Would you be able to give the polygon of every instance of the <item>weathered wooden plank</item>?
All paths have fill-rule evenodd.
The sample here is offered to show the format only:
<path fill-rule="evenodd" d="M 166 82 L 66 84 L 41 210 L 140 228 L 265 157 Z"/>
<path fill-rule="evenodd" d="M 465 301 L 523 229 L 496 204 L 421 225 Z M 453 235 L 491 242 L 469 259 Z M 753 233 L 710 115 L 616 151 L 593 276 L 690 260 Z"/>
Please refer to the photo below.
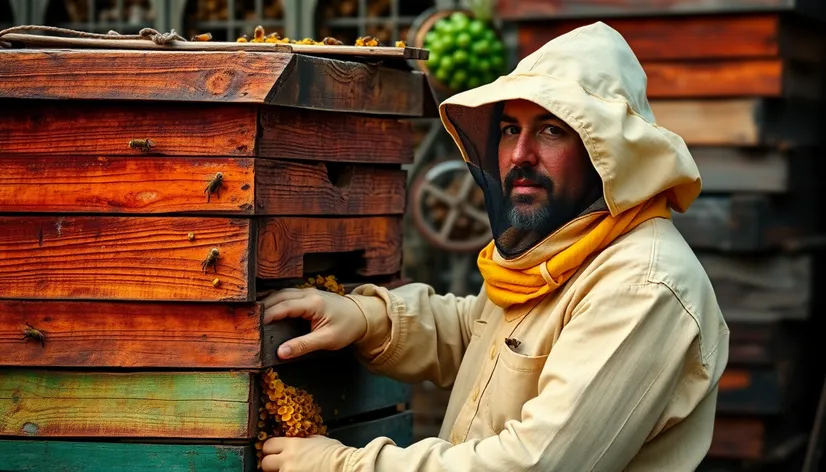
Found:
<path fill-rule="evenodd" d="M 404 214 L 406 206 L 406 171 L 396 168 L 375 167 L 329 163 L 295 162 L 258 160 L 256 164 L 256 197 L 257 203 L 256 214 L 273 215 L 367 215 Z"/>
<path fill-rule="evenodd" d="M 826 8 L 816 0 L 720 0 L 699 2 L 695 0 L 501 0 L 497 2 L 496 11 L 499 17 L 507 21 L 586 17 L 597 19 L 614 16 L 709 14 L 780 11 L 803 13 L 822 17 L 826 12 Z"/>
<path fill-rule="evenodd" d="M 731 418 L 719 416 L 715 418 L 713 435 L 711 445 L 708 453 L 709 457 L 740 459 L 759 459 L 763 457 L 765 447 L 765 437 L 766 433 L 764 422 L 758 418 Z"/>
<path fill-rule="evenodd" d="M 262 336 L 263 307 L 257 304 L 188 304 L 184 303 L 27 301 L 0 300 L 0 350 L 6 353 L 0 360 L 1 366 L 153 368 L 264 368 L 264 351 L 275 351 L 275 346 Z M 35 339 L 24 339 L 23 334 L 27 324 L 42 332 L 45 337 L 43 346 Z M 272 325 L 272 341 L 283 341 L 280 322 Z"/>
<path fill-rule="evenodd" d="M 339 427 L 330 429 L 329 436 L 340 441 L 346 445 L 357 447 L 363 447 L 372 440 L 378 437 L 389 437 L 400 447 L 407 447 L 413 444 L 413 412 L 405 411 L 400 413 L 374 420 Z"/>
<path fill-rule="evenodd" d="M 174 438 L 248 439 L 254 438 L 257 419 L 257 407 L 252 396 L 254 379 L 250 372 L 143 372 L 139 373 L 74 372 L 20 369 L 0 369 L 0 435 L 37 437 Z"/>
<path fill-rule="evenodd" d="M 725 319 L 735 321 L 744 321 L 766 319 L 787 319 L 801 320 L 809 318 L 812 295 L 812 256 L 808 254 L 759 256 L 748 254 L 737 256 L 699 253 L 698 257 L 714 288 L 716 297 Z"/>
<path fill-rule="evenodd" d="M 776 97 L 784 96 L 784 92 L 797 93 L 797 90 L 787 89 L 784 82 L 784 63 L 777 59 L 754 59 L 752 60 L 732 60 L 689 62 L 650 62 L 641 64 L 648 78 L 647 96 L 652 99 L 696 98 L 715 97 L 749 97 L 753 96 Z"/>
<path fill-rule="evenodd" d="M 786 391 L 789 380 L 782 369 L 774 367 L 761 367 L 739 368 L 730 366 L 724 372 L 719 382 L 719 390 L 717 404 L 717 411 L 724 414 L 773 415 L 782 413 L 786 405 Z"/>
<path fill-rule="evenodd" d="M 816 110 L 810 103 L 794 99 L 783 100 L 744 98 L 719 99 L 651 100 L 650 104 L 658 124 L 680 135 L 689 146 L 750 146 L 767 145 L 788 148 L 813 144 L 819 141 L 817 123 L 819 123 Z"/>
<path fill-rule="evenodd" d="M 425 116 L 426 102 L 435 100 L 434 96 L 426 96 L 423 82 L 427 80 L 424 73 L 417 71 L 407 71 L 376 65 L 371 65 L 355 62 L 293 54 L 290 64 L 266 100 L 270 104 L 336 112 L 351 112 L 381 115 L 416 117 Z"/>
<path fill-rule="evenodd" d="M 0 49 L 0 97 L 8 98 L 72 100 L 127 100 L 227 102 L 264 103 L 295 56 L 291 54 L 240 51 L 224 52 L 53 49 Z"/>
<path fill-rule="evenodd" d="M 142 472 L 156 471 L 173 472 L 215 472 L 219 471 L 250 472 L 255 470 L 257 461 L 253 447 L 234 445 L 164 444 L 41 440 L 0 440 L 0 457 L 4 458 L 0 470 L 15 472 L 33 472 L 45 470 L 53 472 L 110 472 L 116 470 Z"/>
<path fill-rule="evenodd" d="M 44 156 L 0 157 L 0 212 L 149 214 L 166 213 L 252 214 L 254 209 L 255 181 L 252 159 L 196 158 L 186 159 L 151 157 L 117 157 L 69 156 L 59 158 Z M 206 194 L 205 189 L 219 172 L 222 176 L 222 182 L 216 193 Z M 265 180 L 260 184 L 273 186 L 271 182 Z"/>
<path fill-rule="evenodd" d="M 261 133 L 257 145 L 257 155 L 263 157 L 322 161 L 401 164 L 412 163 L 414 155 L 413 133 L 410 121 L 360 115 L 349 113 L 328 113 L 321 111 L 275 107 L 261 109 L 260 118 Z"/>
<path fill-rule="evenodd" d="M 706 15 L 702 16 L 666 16 L 635 18 L 607 18 L 602 21 L 622 34 L 640 61 L 701 59 L 705 60 L 719 58 L 736 59 L 777 57 L 781 52 L 780 41 L 781 21 L 777 14 L 762 14 L 735 16 Z M 518 57 L 525 57 L 543 46 L 546 42 L 575 29 L 593 23 L 592 19 L 577 18 L 563 21 L 527 21 L 518 25 Z"/>
<path fill-rule="evenodd" d="M 287 384 L 304 389 L 313 394 L 315 400 L 321 407 L 325 423 L 333 423 L 375 411 L 393 407 L 410 401 L 411 386 L 383 376 L 370 373 L 364 365 L 348 350 L 331 353 L 320 358 L 312 360 L 300 360 L 274 368 L 280 377 Z"/>
<path fill-rule="evenodd" d="M 145 214 L 260 215 L 347 215 L 402 214 L 405 209 L 406 172 L 397 168 L 274 160 L 218 158 L 104 157 L 82 156 L 59 158 L 44 156 L 0 156 L 0 212 Z M 217 192 L 207 195 L 206 187 L 219 172 L 223 177 Z"/>
<path fill-rule="evenodd" d="M 2 216 L 0 222 L 0 292 L 6 298 L 43 299 L 81 299 L 207 301 L 246 301 L 254 297 L 254 287 L 250 286 L 251 272 L 250 268 L 252 235 L 250 219 L 161 217 L 68 216 L 30 217 Z M 202 264 L 214 247 L 219 251 L 217 264 L 204 269 Z M 212 285 L 215 279 L 219 280 L 218 286 Z"/>
<path fill-rule="evenodd" d="M 732 196 L 703 196 L 697 199 L 685 213 L 673 213 L 673 223 L 691 246 L 698 249 L 710 249 L 737 252 L 756 251 L 780 247 L 793 239 L 807 235 L 810 230 L 810 222 L 787 212 L 766 195 L 737 194 Z"/>
<path fill-rule="evenodd" d="M 120 103 L 104 102 L 88 103 L 73 101 L 61 103 L 38 101 L 21 101 L 5 100 L 0 103 L 0 155 L 22 155 L 121 156 L 147 157 L 144 150 L 129 147 L 131 140 L 150 139 L 153 144 L 149 151 L 150 155 L 181 156 L 253 156 L 255 149 L 257 110 L 253 107 L 238 105 L 191 104 L 181 103 L 165 106 L 159 103 Z"/>
<path fill-rule="evenodd" d="M 703 192 L 741 192 L 784 193 L 789 190 L 789 166 L 788 157 L 775 150 L 727 147 L 695 147 L 690 150 L 702 176 Z"/>
<path fill-rule="evenodd" d="M 386 275 L 398 273 L 401 266 L 402 220 L 400 216 L 384 217 L 320 218 L 282 218 L 270 217 L 261 219 L 258 231 L 257 256 L 257 277 L 268 279 L 297 278 L 309 273 L 326 272 L 362 276 Z"/>

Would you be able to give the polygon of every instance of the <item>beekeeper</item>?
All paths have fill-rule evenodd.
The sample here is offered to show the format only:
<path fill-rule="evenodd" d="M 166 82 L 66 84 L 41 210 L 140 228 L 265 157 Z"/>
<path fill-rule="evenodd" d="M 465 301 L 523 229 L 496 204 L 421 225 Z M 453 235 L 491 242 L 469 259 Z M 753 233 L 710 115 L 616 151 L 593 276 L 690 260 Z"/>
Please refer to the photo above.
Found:
<path fill-rule="evenodd" d="M 484 194 L 494 240 L 478 254 L 478 266 L 485 283 L 477 296 L 438 295 L 427 285 L 415 283 L 391 290 L 367 284 L 344 296 L 313 290 L 287 289 L 265 299 L 266 322 L 298 316 L 313 320 L 313 332 L 282 344 L 278 355 L 289 359 L 322 349 L 338 349 L 354 343 L 370 370 L 404 382 L 430 381 L 452 391 L 439 437 L 425 439 L 402 449 L 383 436 L 358 449 L 325 437 L 269 439 L 263 446 L 265 472 L 375 471 L 379 472 L 596 471 L 693 471 L 711 445 L 718 381 L 728 359 L 729 332 L 704 269 L 670 220 L 671 211 L 684 212 L 701 191 L 700 174 L 682 138 L 657 125 L 646 96 L 646 74 L 627 43 L 615 30 L 600 22 L 563 34 L 522 60 L 512 73 L 481 87 L 458 94 L 441 103 L 440 116 Z"/>

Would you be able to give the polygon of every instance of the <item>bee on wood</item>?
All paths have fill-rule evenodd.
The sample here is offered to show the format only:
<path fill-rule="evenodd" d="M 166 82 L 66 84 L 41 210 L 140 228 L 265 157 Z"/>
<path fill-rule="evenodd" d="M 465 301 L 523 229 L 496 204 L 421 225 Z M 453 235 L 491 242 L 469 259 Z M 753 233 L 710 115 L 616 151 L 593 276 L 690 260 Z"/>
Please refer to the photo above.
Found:
<path fill-rule="evenodd" d="M 518 348 L 521 343 L 522 342 L 514 338 L 506 338 L 505 341 L 506 345 L 512 349 L 515 350 Z"/>
<path fill-rule="evenodd" d="M 191 38 L 191 41 L 209 41 L 213 38 L 212 37 L 211 33 L 207 32 L 207 33 L 200 34 L 195 36 Z"/>
<path fill-rule="evenodd" d="M 210 200 L 211 194 L 215 192 L 218 197 L 220 197 L 219 190 L 222 184 L 223 180 L 223 174 L 220 172 L 218 172 L 213 179 L 209 182 L 205 188 L 204 193 L 206 193 L 208 197 L 208 203 Z"/>
<path fill-rule="evenodd" d="M 219 257 L 219 250 L 216 248 L 212 248 L 207 256 L 202 263 L 202 269 L 205 274 L 209 266 L 212 266 L 215 273 L 217 273 L 217 261 Z"/>
<path fill-rule="evenodd" d="M 41 343 L 41 347 L 45 347 L 44 343 L 45 337 L 43 333 L 39 330 L 26 323 L 27 328 L 24 328 L 24 340 L 33 339 Z"/>
<path fill-rule="evenodd" d="M 322 40 L 322 44 L 327 45 L 343 45 L 343 42 L 335 38 L 331 37 L 326 37 Z"/>
<path fill-rule="evenodd" d="M 139 149 L 146 153 L 148 153 L 154 145 L 154 142 L 150 139 L 133 139 L 129 141 L 128 146 L 133 149 Z"/>
<path fill-rule="evenodd" d="M 356 41 L 355 45 L 361 47 L 378 47 L 382 45 L 379 39 L 373 36 L 367 35 L 368 36 L 359 37 Z"/>

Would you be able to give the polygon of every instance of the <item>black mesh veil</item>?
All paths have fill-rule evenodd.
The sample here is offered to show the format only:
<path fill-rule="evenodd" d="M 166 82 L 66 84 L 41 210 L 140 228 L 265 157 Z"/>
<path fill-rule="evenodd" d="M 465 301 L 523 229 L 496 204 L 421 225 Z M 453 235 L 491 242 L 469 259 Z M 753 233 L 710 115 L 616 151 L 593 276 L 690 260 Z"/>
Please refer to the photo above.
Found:
<path fill-rule="evenodd" d="M 548 224 L 539 226 L 520 226 L 519 222 L 512 216 L 506 178 L 500 175 L 499 159 L 500 119 L 505 105 L 500 102 L 474 107 L 450 105 L 446 108 L 446 116 L 453 124 L 466 152 L 468 167 L 476 182 L 482 188 L 485 198 L 485 203 L 495 244 L 502 257 L 509 259 L 517 257 L 546 238 L 561 225 L 576 215 L 556 215 L 553 208 L 546 209 L 549 215 L 557 216 L 557 222 L 550 216 L 546 217 Z M 593 202 L 585 202 L 578 210 L 582 210 Z"/>

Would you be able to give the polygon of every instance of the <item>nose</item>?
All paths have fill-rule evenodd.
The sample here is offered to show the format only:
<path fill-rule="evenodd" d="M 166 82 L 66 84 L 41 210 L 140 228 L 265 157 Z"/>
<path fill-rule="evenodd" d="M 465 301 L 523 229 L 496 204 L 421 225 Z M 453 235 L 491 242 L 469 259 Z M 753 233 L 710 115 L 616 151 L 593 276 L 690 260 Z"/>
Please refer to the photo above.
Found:
<path fill-rule="evenodd" d="M 512 151 L 511 160 L 513 167 L 528 166 L 535 166 L 538 161 L 534 142 L 529 133 L 521 133 Z"/>

